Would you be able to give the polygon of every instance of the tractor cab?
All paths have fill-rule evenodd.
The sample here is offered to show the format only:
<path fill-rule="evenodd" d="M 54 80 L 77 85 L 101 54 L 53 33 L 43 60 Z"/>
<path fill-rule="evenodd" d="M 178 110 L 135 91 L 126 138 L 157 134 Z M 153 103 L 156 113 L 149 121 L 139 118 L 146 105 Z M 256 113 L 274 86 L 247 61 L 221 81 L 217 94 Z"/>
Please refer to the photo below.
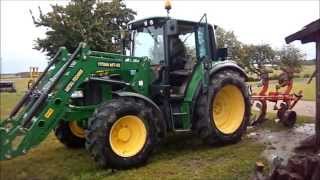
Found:
<path fill-rule="evenodd" d="M 212 26 L 206 23 L 172 19 L 168 17 L 151 17 L 129 23 L 129 28 L 131 37 L 130 52 L 132 56 L 147 56 L 152 60 L 152 64 L 157 64 L 174 63 L 171 58 L 188 50 L 185 54 L 191 55 L 195 58 L 200 58 L 204 56 L 209 56 L 212 58 L 213 51 L 215 48 L 215 44 L 213 30 Z M 207 36 L 213 38 L 207 40 Z M 182 49 L 182 44 L 186 48 Z"/>
<path fill-rule="evenodd" d="M 149 58 L 151 61 L 151 65 L 155 75 L 154 84 L 164 84 L 172 86 L 171 91 L 175 94 L 183 95 L 188 82 L 194 69 L 194 67 L 198 65 L 200 61 L 217 59 L 218 58 L 214 31 L 212 26 L 206 22 L 206 16 L 203 16 L 199 22 L 172 19 L 169 17 L 152 17 L 139 20 L 130 23 L 128 27 L 130 32 L 130 43 L 129 47 L 131 56 L 140 57 L 144 56 Z"/>

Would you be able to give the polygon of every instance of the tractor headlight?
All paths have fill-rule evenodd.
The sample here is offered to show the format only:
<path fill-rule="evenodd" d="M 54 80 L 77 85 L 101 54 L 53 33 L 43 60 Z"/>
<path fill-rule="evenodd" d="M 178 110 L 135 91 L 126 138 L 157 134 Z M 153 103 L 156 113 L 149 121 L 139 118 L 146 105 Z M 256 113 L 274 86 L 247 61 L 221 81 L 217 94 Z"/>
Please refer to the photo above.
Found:
<path fill-rule="evenodd" d="M 78 91 L 74 91 L 71 95 L 71 98 L 83 98 L 84 97 L 83 92 L 84 91 L 79 90 Z"/>

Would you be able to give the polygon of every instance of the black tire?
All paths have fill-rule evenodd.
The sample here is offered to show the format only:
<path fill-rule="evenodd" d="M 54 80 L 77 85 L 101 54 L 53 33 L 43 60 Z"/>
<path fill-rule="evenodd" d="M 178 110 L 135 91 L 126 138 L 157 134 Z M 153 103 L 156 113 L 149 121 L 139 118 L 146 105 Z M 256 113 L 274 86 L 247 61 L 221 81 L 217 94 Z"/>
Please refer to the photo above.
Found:
<path fill-rule="evenodd" d="M 132 167 L 136 167 L 142 165 L 146 162 L 156 146 L 161 139 L 157 136 L 157 125 L 158 117 L 155 117 L 152 108 L 144 103 L 144 101 L 131 98 L 120 98 L 118 99 L 114 99 L 107 102 L 98 107 L 96 111 L 91 119 L 89 119 L 88 128 L 86 132 L 86 148 L 98 165 L 102 167 L 110 167 L 114 169 L 127 169 Z M 121 156 L 114 152 L 111 146 L 109 139 L 111 129 L 113 125 L 118 119 L 128 115 L 133 115 L 138 117 L 142 120 L 147 132 L 146 140 L 141 150 L 134 155 L 129 157 L 125 157 Z"/>
<path fill-rule="evenodd" d="M 289 128 L 293 128 L 295 124 L 297 119 L 297 115 L 295 111 L 289 110 L 287 112 L 286 110 L 283 114 L 282 119 L 280 119 L 284 126 Z"/>
<path fill-rule="evenodd" d="M 210 145 L 219 144 L 226 144 L 238 142 L 244 134 L 249 123 L 250 115 L 250 101 L 247 88 L 244 79 L 238 72 L 230 70 L 225 70 L 217 73 L 213 75 L 210 79 L 210 83 L 209 88 L 208 95 L 203 95 L 198 97 L 197 102 L 195 118 L 193 122 L 193 128 L 196 133 L 204 140 L 204 142 Z M 215 124 L 212 115 L 213 111 L 212 110 L 213 100 L 216 96 L 219 91 L 226 85 L 231 85 L 235 86 L 240 90 L 244 100 L 245 108 L 242 122 L 236 130 L 232 133 L 225 134 L 218 129 Z M 209 100 L 209 106 L 207 106 L 207 97 Z"/>
<path fill-rule="evenodd" d="M 74 149 L 77 148 L 83 148 L 85 144 L 85 140 L 84 138 L 80 138 L 72 133 L 69 126 L 69 122 L 63 120 L 62 119 L 54 130 L 55 134 L 55 135 L 59 141 L 67 147 L 70 148 Z"/>

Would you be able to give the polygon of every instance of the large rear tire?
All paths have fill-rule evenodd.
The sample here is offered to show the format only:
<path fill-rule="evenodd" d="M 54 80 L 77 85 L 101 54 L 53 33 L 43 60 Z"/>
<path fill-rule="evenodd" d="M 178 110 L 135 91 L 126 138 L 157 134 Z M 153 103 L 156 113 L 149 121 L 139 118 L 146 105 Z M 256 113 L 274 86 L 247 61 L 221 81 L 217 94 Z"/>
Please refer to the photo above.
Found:
<path fill-rule="evenodd" d="M 63 120 L 61 120 L 58 125 L 54 130 L 56 136 L 59 141 L 67 147 L 70 148 L 83 148 L 85 143 L 84 129 L 79 126 L 76 121 L 72 121 L 68 122 Z"/>
<path fill-rule="evenodd" d="M 110 167 L 114 169 L 125 169 L 142 165 L 146 162 L 158 142 L 156 123 L 158 117 L 153 116 L 152 108 L 147 106 L 144 101 L 131 98 L 120 98 L 118 99 L 111 100 L 103 104 L 98 108 L 89 122 L 88 130 L 86 132 L 86 148 L 99 166 L 106 167 Z"/>
<path fill-rule="evenodd" d="M 220 144 L 234 143 L 239 141 L 246 130 L 250 116 L 250 101 L 246 85 L 243 78 L 237 72 L 230 70 L 224 70 L 215 74 L 211 77 L 208 94 L 206 95 L 199 96 L 197 102 L 196 113 L 193 128 L 200 137 L 207 143 L 211 145 L 219 143 Z"/>

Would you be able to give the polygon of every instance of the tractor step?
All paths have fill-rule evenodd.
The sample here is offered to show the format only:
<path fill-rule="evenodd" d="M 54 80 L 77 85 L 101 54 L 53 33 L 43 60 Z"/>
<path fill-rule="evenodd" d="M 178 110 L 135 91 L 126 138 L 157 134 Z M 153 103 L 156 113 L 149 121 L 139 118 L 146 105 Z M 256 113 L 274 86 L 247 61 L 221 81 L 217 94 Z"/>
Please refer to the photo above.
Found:
<path fill-rule="evenodd" d="M 170 101 L 183 101 L 184 97 L 184 94 L 170 94 Z"/>
<path fill-rule="evenodd" d="M 184 112 L 181 112 L 180 105 L 180 103 L 174 103 L 174 102 L 170 104 L 171 114 L 172 126 L 175 131 L 178 129 L 183 129 L 184 131 L 183 124 L 183 119 L 188 116 L 188 113 Z"/>
<path fill-rule="evenodd" d="M 191 132 L 191 129 L 174 129 L 174 132 L 177 133 L 182 133 Z"/>
<path fill-rule="evenodd" d="M 171 115 L 176 116 L 180 116 L 187 115 L 187 113 L 182 113 L 178 112 L 180 113 L 174 113 Z"/>

